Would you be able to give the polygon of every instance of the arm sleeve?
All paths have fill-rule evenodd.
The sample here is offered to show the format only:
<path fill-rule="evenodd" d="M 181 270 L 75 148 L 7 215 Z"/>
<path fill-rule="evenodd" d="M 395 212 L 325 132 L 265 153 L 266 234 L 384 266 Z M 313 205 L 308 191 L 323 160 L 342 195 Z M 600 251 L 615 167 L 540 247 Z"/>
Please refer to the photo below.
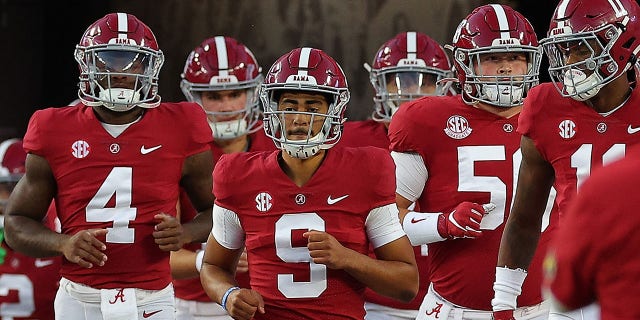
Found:
<path fill-rule="evenodd" d="M 377 248 L 382 246 L 404 236 L 405 234 L 400 224 L 398 216 L 398 210 L 395 203 L 375 208 L 370 211 L 365 222 L 365 225 L 368 237 L 374 248 Z"/>
<path fill-rule="evenodd" d="M 214 205 L 213 210 L 213 225 L 211 233 L 218 242 L 219 244 L 228 249 L 238 249 L 244 247 L 244 233 L 238 217 L 236 213 L 230 210 L 221 207 L 217 205 Z"/>
<path fill-rule="evenodd" d="M 392 151 L 391 155 L 395 163 L 396 169 L 396 193 L 413 202 L 414 202 L 421 196 L 428 177 L 428 171 L 421 156 L 416 153 L 408 153 Z"/>

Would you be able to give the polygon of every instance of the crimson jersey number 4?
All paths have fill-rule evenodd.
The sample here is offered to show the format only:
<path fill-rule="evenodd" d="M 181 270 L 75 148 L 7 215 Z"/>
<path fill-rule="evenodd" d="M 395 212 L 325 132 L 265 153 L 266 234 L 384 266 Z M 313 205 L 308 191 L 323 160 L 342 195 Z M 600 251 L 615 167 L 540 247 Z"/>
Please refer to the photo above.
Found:
<path fill-rule="evenodd" d="M 113 243 L 133 243 L 135 236 L 134 229 L 129 227 L 129 222 L 136 219 L 138 209 L 131 207 L 132 199 L 132 167 L 114 167 L 101 185 L 97 192 L 89 202 L 86 208 L 86 218 L 87 222 L 113 222 L 113 226 L 107 229 L 106 242 Z M 115 196 L 115 205 L 111 207 L 107 207 L 108 202 Z"/>

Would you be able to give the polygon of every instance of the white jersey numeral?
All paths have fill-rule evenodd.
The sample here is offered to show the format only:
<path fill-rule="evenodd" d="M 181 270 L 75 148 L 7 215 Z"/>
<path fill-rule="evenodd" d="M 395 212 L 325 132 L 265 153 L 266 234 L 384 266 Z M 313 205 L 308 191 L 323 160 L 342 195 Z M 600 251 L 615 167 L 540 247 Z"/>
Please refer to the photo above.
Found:
<path fill-rule="evenodd" d="M 327 289 L 327 271 L 325 265 L 315 263 L 311 260 L 309 251 L 307 247 L 293 247 L 291 238 L 292 230 L 298 230 L 303 229 L 310 230 L 325 231 L 325 223 L 323 219 L 315 213 L 298 213 L 294 214 L 285 214 L 277 220 L 275 227 L 275 243 L 277 256 L 283 261 L 287 263 L 304 263 L 309 264 L 310 272 L 310 281 L 294 281 L 293 274 L 277 274 L 279 291 L 287 298 L 312 298 L 317 297 Z"/>
<path fill-rule="evenodd" d="M 583 144 L 571 155 L 571 167 L 576 169 L 577 189 L 579 189 L 582 184 L 590 175 L 592 166 L 592 156 L 593 144 Z M 618 159 L 624 157 L 626 146 L 625 144 L 615 144 L 602 155 L 602 165 L 605 166 Z"/>
<path fill-rule="evenodd" d="M 4 302 L 0 303 L 0 319 L 12 319 L 12 317 L 28 317 L 35 311 L 34 292 L 34 287 L 32 282 L 26 275 L 18 274 L 2 274 L 0 277 L 0 297 L 9 295 L 9 291 L 14 290 L 18 292 L 18 302 Z"/>
<path fill-rule="evenodd" d="M 129 222 L 136 219 L 137 213 L 137 209 L 131 207 L 132 199 L 132 167 L 114 167 L 102 184 L 97 192 L 88 204 L 86 208 L 86 218 L 87 222 L 113 222 L 113 227 L 107 229 L 106 241 L 112 243 L 133 243 L 135 236 L 135 230 L 129 227 Z M 107 207 L 109 200 L 115 196 L 115 205 L 112 207 Z"/>
<path fill-rule="evenodd" d="M 494 230 L 504 222 L 507 197 L 507 185 L 499 178 L 495 176 L 477 176 L 475 173 L 475 163 L 481 161 L 506 161 L 506 151 L 504 146 L 462 146 L 458 148 L 458 164 L 459 180 L 458 191 L 463 192 L 486 192 L 490 194 L 490 202 L 496 205 L 496 208 L 487 214 L 481 221 L 481 229 L 486 230 Z M 513 184 L 511 197 L 512 203 L 515 196 L 519 170 L 522 157 L 520 148 L 512 155 L 513 173 Z M 545 231 L 549 224 L 550 216 L 556 196 L 556 191 L 552 187 L 543 218 L 541 231 Z"/>

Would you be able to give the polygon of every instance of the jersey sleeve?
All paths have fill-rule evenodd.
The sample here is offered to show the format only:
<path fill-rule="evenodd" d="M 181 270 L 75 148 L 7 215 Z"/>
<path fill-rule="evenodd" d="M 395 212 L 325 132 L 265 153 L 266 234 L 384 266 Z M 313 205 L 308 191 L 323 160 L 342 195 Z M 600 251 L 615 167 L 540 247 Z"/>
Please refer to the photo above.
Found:
<path fill-rule="evenodd" d="M 368 159 L 370 159 L 369 166 L 369 172 L 373 172 L 371 182 L 373 187 L 372 204 L 372 209 L 386 205 L 391 203 L 395 203 L 395 192 L 396 188 L 395 177 L 395 166 L 389 152 L 380 148 L 370 147 L 366 147 L 369 148 Z"/>
<path fill-rule="evenodd" d="M 535 134 L 533 130 L 535 124 L 537 119 L 536 119 L 540 109 L 540 103 L 538 97 L 540 91 L 538 87 L 533 87 L 528 93 L 527 97 L 524 101 L 523 106 L 518 119 L 518 123 L 517 132 L 525 136 L 535 139 Z"/>
<path fill-rule="evenodd" d="M 392 151 L 391 155 L 394 161 L 396 168 L 396 181 L 397 185 L 396 189 L 396 193 L 408 200 L 414 202 L 422 195 L 428 176 L 428 172 L 421 156 L 415 153 L 404 153 Z"/>
<path fill-rule="evenodd" d="M 405 234 L 400 224 L 398 216 L 398 210 L 395 204 L 391 204 L 376 208 L 370 211 L 365 222 L 368 237 L 374 248 L 377 248 L 382 246 L 404 236 Z"/>
<path fill-rule="evenodd" d="M 390 124 L 388 133 L 390 142 L 389 147 L 390 151 L 403 152 L 416 152 L 420 147 L 420 143 L 415 139 L 424 138 L 425 134 L 421 134 L 421 124 L 417 121 L 420 117 L 415 114 L 421 108 L 421 104 L 427 103 L 430 100 L 420 99 L 421 100 L 408 103 L 399 109 L 394 115 Z"/>
<path fill-rule="evenodd" d="M 31 117 L 28 124 L 27 130 L 23 139 L 23 147 L 27 153 L 32 153 L 40 155 L 43 155 L 44 151 L 45 144 L 45 140 L 42 138 L 47 136 L 43 134 L 43 129 L 41 125 L 42 122 L 47 123 L 46 119 L 41 118 L 46 118 L 47 112 L 43 110 L 37 110 Z"/>
<path fill-rule="evenodd" d="M 181 122 L 186 125 L 185 132 L 187 133 L 186 152 L 188 156 L 196 154 L 210 149 L 210 145 L 213 141 L 213 136 L 204 111 L 200 106 L 194 103 L 182 103 L 183 112 L 188 120 Z"/>
<path fill-rule="evenodd" d="M 242 248 L 244 245 L 244 233 L 238 217 L 236 213 L 230 210 L 221 207 L 217 205 L 214 205 L 213 210 L 213 224 L 211 233 L 218 243 L 224 247 L 232 250 Z"/>

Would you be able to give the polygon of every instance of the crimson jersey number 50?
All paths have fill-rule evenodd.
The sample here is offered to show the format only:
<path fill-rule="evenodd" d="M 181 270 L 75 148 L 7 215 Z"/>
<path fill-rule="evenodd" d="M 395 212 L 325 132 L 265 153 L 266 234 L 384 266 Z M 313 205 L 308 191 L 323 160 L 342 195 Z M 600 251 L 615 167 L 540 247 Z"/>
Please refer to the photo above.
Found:
<path fill-rule="evenodd" d="M 494 146 L 462 146 L 458 147 L 458 173 L 459 177 L 458 191 L 463 192 L 486 192 L 490 193 L 490 202 L 496 205 L 496 208 L 487 214 L 481 221 L 481 229 L 489 230 L 493 230 L 504 223 L 507 199 L 507 196 L 511 196 L 512 204 L 514 199 L 522 155 L 520 149 L 516 150 L 511 156 L 512 166 L 512 178 L 511 195 L 507 194 L 508 189 L 506 184 L 498 177 L 494 176 L 479 176 L 475 174 L 475 163 L 482 161 L 506 161 L 506 151 L 504 146 L 496 145 Z M 551 212 L 556 195 L 556 191 L 552 188 L 543 217 L 541 228 L 543 232 L 548 226 Z"/>

